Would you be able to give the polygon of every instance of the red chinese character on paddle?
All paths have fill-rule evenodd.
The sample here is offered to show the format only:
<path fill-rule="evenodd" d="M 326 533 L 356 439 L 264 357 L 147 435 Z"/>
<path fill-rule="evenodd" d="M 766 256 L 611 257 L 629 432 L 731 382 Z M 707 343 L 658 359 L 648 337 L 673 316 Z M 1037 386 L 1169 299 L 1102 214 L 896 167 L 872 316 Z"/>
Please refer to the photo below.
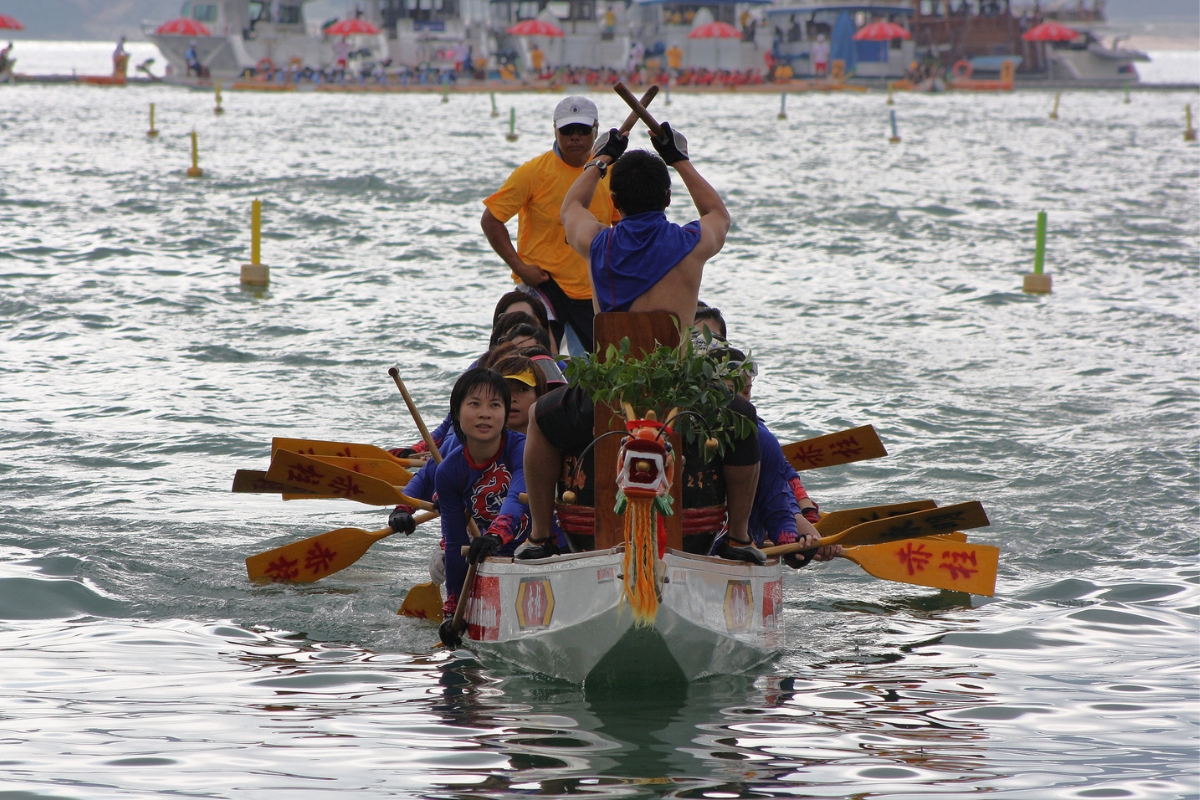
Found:
<path fill-rule="evenodd" d="M 911 541 L 906 543 L 905 547 L 897 551 L 897 555 L 902 564 L 906 565 L 910 576 L 918 572 L 923 571 L 933 556 L 932 552 L 925 550 L 924 543 L 918 543 L 915 547 Z"/>
<path fill-rule="evenodd" d="M 328 570 L 334 557 L 336 556 L 336 552 L 325 547 L 318 542 L 307 552 L 305 566 L 308 571 L 317 574 Z"/>
<path fill-rule="evenodd" d="M 282 556 L 278 560 L 270 562 L 264 573 L 276 582 L 284 582 L 292 580 L 298 576 L 299 572 L 297 568 L 298 564 L 298 560 L 290 560 Z"/>
<path fill-rule="evenodd" d="M 846 459 L 848 461 L 852 460 L 862 452 L 863 448 L 853 436 L 834 442 L 831 446 L 832 455 Z"/>
<path fill-rule="evenodd" d="M 948 570 L 952 579 L 956 580 L 960 577 L 966 579 L 980 570 L 967 567 L 968 562 L 973 568 L 977 564 L 974 550 L 970 551 L 944 551 L 941 556 L 943 561 L 938 568 Z"/>
<path fill-rule="evenodd" d="M 348 476 L 338 476 L 331 481 L 328 487 L 331 494 L 336 494 L 348 498 L 363 493 L 362 489 Z"/>
<path fill-rule="evenodd" d="M 289 465 L 288 470 L 287 483 L 297 483 L 313 485 L 319 485 L 322 478 L 324 477 L 322 473 L 317 472 L 314 466 L 306 465 Z"/>
<path fill-rule="evenodd" d="M 813 445 L 809 445 L 798 449 L 791 458 L 792 463 L 797 466 L 808 465 L 812 467 L 819 467 L 825 460 L 825 449 L 821 446 Z"/>

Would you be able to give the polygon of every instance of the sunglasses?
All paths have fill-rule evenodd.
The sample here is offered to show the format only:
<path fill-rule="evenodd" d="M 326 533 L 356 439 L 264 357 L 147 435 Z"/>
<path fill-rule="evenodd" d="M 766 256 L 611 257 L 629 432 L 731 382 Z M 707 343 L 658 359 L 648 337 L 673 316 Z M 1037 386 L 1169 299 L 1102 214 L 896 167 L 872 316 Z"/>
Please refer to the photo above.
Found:
<path fill-rule="evenodd" d="M 593 131 L 593 127 L 582 124 L 571 124 L 558 129 L 558 133 L 566 137 L 583 136 L 590 136 Z"/>

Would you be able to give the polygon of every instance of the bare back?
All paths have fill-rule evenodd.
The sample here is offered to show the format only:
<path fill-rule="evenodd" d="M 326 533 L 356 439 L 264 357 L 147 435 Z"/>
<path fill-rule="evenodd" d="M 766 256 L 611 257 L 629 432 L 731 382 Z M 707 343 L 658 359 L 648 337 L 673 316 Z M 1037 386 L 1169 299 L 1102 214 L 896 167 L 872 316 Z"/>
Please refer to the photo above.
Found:
<path fill-rule="evenodd" d="M 694 249 L 690 252 L 660 280 L 637 298 L 630 306 L 630 311 L 666 311 L 676 315 L 684 329 L 693 325 L 705 262 L 720 249 L 720 243 L 713 249 L 715 236 L 701 220 L 701 240 Z"/>

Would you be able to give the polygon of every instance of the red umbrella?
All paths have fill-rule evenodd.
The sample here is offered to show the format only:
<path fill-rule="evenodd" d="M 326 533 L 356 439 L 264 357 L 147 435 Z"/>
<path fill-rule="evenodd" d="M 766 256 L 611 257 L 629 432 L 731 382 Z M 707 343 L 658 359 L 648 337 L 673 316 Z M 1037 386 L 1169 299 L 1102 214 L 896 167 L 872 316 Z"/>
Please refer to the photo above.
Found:
<path fill-rule="evenodd" d="M 0 30 L 23 30 L 23 25 L 18 20 L 13 17 L 5 15 L 0 15 Z"/>
<path fill-rule="evenodd" d="M 1029 41 L 1068 41 L 1077 37 L 1078 33 L 1072 29 L 1055 22 L 1045 22 L 1034 27 L 1022 35 L 1023 39 Z"/>
<path fill-rule="evenodd" d="M 541 36 L 560 37 L 565 35 L 563 30 L 554 24 L 537 19 L 531 19 L 519 23 L 506 29 L 507 33 L 520 36 Z"/>
<path fill-rule="evenodd" d="M 190 36 L 211 36 L 210 30 L 200 22 L 185 18 L 177 18 L 160 25 L 154 33 L 165 35 Z"/>
<path fill-rule="evenodd" d="M 374 25 L 364 20 L 358 19 L 347 19 L 335 23 L 324 29 L 324 33 L 331 36 L 368 35 L 375 35 L 380 33 L 381 29 Z"/>
<path fill-rule="evenodd" d="M 740 39 L 742 36 L 741 32 L 731 25 L 723 22 L 712 22 L 700 26 L 696 28 L 689 33 L 687 38 L 694 39 L 717 38 L 736 38 Z"/>
<path fill-rule="evenodd" d="M 906 29 L 896 24 L 884 21 L 878 21 L 865 26 L 855 33 L 852 38 L 858 41 L 887 41 L 895 39 L 908 39 L 912 36 Z"/>

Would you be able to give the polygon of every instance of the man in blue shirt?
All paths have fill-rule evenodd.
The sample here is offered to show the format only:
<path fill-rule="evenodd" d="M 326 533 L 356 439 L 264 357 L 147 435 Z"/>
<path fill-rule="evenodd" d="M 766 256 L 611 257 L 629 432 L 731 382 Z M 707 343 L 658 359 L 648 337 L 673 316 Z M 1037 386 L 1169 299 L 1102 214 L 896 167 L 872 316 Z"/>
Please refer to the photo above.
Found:
<path fill-rule="evenodd" d="M 663 122 L 661 135 L 651 140 L 660 156 L 641 150 L 625 153 L 629 139 L 614 128 L 599 138 L 592 159 L 566 195 L 560 212 L 568 243 L 588 261 L 594 303 L 599 311 L 665 311 L 676 315 L 684 329 L 692 325 L 705 262 L 722 249 L 731 221 L 728 212 L 716 190 L 701 176 L 689 159 L 686 138 Z M 527 488 L 533 526 L 528 540 L 531 547 L 550 539 L 555 486 L 565 453 L 581 450 L 591 441 L 592 405 L 589 397 L 577 387 L 567 387 L 541 397 L 529 425 L 525 456 Z M 757 481 L 759 455 L 757 433 L 732 444 L 720 467 L 726 482 L 730 548 L 735 557 L 761 562 L 766 558 L 753 544 L 748 533 L 748 521 Z M 683 227 L 668 221 L 664 213 L 671 200 L 669 165 L 680 175 L 701 217 Z M 611 229 L 601 223 L 589 209 L 595 191 L 612 164 L 611 188 L 613 203 L 623 218 Z M 730 407 L 753 419 L 754 407 L 739 397 Z"/>

